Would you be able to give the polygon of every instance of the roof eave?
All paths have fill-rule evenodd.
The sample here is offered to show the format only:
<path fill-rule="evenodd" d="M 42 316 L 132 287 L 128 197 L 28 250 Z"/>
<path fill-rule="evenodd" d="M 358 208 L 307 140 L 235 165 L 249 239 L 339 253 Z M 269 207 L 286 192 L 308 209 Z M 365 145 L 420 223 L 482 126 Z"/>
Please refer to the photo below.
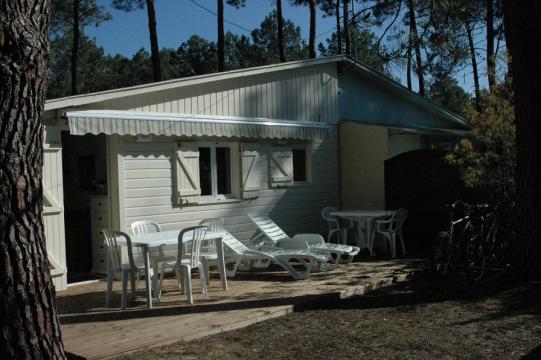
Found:
<path fill-rule="evenodd" d="M 421 106 L 429 108 L 436 113 L 466 128 L 470 128 L 471 126 L 464 118 L 452 112 L 403 86 L 403 85 L 385 76 L 350 57 L 344 55 L 342 62 L 353 66 L 354 69 L 358 70 L 362 70 L 363 74 L 366 74 L 394 88 L 410 98 L 414 102 Z"/>
<path fill-rule="evenodd" d="M 295 61 L 284 63 L 274 64 L 246 69 L 240 69 L 219 73 L 215 73 L 170 80 L 115 89 L 92 93 L 47 100 L 45 103 L 45 111 L 63 108 L 73 107 L 129 96 L 139 95 L 181 87 L 205 83 L 261 74 L 270 72 L 290 70 L 308 66 L 323 64 L 342 61 L 345 57 L 343 55 L 331 56 L 333 57 Z"/>

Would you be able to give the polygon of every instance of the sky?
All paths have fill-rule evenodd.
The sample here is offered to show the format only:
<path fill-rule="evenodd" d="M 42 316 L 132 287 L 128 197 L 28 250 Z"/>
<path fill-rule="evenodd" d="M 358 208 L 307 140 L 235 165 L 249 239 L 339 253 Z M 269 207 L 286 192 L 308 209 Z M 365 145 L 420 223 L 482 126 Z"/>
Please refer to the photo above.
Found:
<path fill-rule="evenodd" d="M 212 11 L 216 12 L 217 0 L 155 0 L 158 38 L 160 48 L 165 47 L 176 48 L 193 34 L 197 34 L 209 40 L 216 41 L 217 35 L 217 17 L 194 4 L 198 3 Z M 105 6 L 112 14 L 113 20 L 101 24 L 98 28 L 89 27 L 84 30 L 91 37 L 95 37 L 99 45 L 103 47 L 108 54 L 114 54 L 119 53 L 129 57 L 142 47 L 150 49 L 148 29 L 147 13 L 145 9 L 127 13 L 113 9 L 109 5 L 111 0 L 97 0 L 98 4 Z M 270 0 L 247 0 L 246 7 L 238 9 L 227 4 L 224 0 L 224 18 L 249 30 L 257 28 L 263 20 L 274 8 L 274 2 Z M 308 7 L 291 7 L 288 0 L 283 0 L 283 14 L 285 18 L 292 19 L 296 25 L 301 27 L 304 36 L 308 42 L 309 16 Z M 324 18 L 320 12 L 317 24 L 316 42 L 324 41 L 335 30 L 335 17 Z M 224 26 L 225 30 L 249 36 L 250 32 L 226 22 Z"/>
<path fill-rule="evenodd" d="M 217 35 L 217 17 L 202 8 L 203 7 L 216 12 L 217 0 L 155 0 L 155 6 L 159 47 L 177 48 L 192 35 L 196 34 L 212 41 L 216 41 Z M 88 26 L 85 30 L 86 34 L 96 39 L 98 45 L 103 47 L 106 53 L 113 55 L 119 53 L 129 58 L 142 47 L 150 51 L 147 14 L 146 9 L 138 10 L 128 13 L 116 10 L 110 6 L 112 0 L 97 0 L 98 4 L 106 7 L 112 16 L 112 20 L 103 23 L 98 27 Z M 275 8 L 274 0 L 246 0 L 246 7 L 238 9 L 226 4 L 224 0 L 224 8 L 225 30 L 249 36 L 252 29 L 258 28 L 263 19 Z M 289 0 L 282 0 L 284 17 L 291 20 L 300 27 L 304 38 L 308 43 L 309 25 L 309 12 L 307 7 L 297 7 L 291 6 Z M 336 23 L 335 17 L 324 17 L 319 8 L 316 32 L 316 47 L 319 42 L 325 42 L 335 29 Z M 473 86 L 471 76 L 464 72 L 456 77 L 459 83 L 466 91 L 471 93 Z M 395 75 L 405 84 L 405 74 L 399 72 L 394 68 Z M 486 88 L 486 79 L 482 79 L 481 86 Z M 414 79 L 414 91 L 417 83 Z"/>

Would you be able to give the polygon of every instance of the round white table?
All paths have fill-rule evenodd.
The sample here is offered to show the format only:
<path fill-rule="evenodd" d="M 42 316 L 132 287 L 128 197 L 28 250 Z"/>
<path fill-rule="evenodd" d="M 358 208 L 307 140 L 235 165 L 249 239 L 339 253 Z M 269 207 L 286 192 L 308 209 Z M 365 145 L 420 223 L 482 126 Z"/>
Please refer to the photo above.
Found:
<path fill-rule="evenodd" d="M 181 230 L 174 230 L 170 231 L 163 231 L 130 236 L 133 247 L 140 247 L 143 251 L 143 255 L 145 271 L 146 298 L 147 302 L 147 306 L 150 310 L 152 307 L 152 290 L 150 274 L 150 248 L 154 248 L 163 245 L 174 245 L 178 244 L 178 237 Z M 226 276 L 222 237 L 224 232 L 218 231 L 207 231 L 205 235 L 205 239 L 214 239 L 216 242 L 216 246 L 218 258 L 218 267 L 224 290 L 228 290 L 228 286 Z M 124 238 L 117 238 L 118 244 L 121 245 L 125 245 L 125 241 Z M 183 241 L 191 241 L 190 234 L 189 232 L 183 239 Z"/>
<path fill-rule="evenodd" d="M 396 212 L 393 210 L 370 209 L 366 210 L 353 210 L 340 210 L 331 212 L 329 215 L 345 219 L 356 221 L 358 225 L 357 238 L 357 245 L 361 248 L 368 248 L 372 257 L 373 255 L 373 248 L 372 244 L 373 240 L 372 222 L 377 218 L 387 217 L 391 216 Z M 361 233 L 361 229 L 363 225 L 363 221 L 365 226 L 366 234 L 364 241 Z"/>

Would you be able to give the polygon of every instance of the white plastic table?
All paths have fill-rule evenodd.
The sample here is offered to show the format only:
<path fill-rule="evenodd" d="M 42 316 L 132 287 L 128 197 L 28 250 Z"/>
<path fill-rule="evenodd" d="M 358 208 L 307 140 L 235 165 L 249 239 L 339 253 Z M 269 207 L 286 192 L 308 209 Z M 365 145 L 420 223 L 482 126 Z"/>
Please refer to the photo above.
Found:
<path fill-rule="evenodd" d="M 372 236 L 372 224 L 375 218 L 392 216 L 395 212 L 394 210 L 385 210 L 374 209 L 370 210 L 340 210 L 331 212 L 329 215 L 345 219 L 348 219 L 356 221 L 358 225 L 357 240 L 357 245 L 362 248 L 368 248 L 372 257 L 373 255 L 372 246 L 370 237 Z M 364 245 L 362 243 L 361 228 L 363 221 L 365 222 L 366 236 Z"/>
<path fill-rule="evenodd" d="M 147 308 L 152 309 L 152 291 L 150 273 L 150 248 L 154 248 L 163 245 L 178 245 L 178 237 L 181 230 L 173 230 L 171 231 L 164 231 L 130 236 L 133 247 L 140 247 L 143 251 L 143 255 L 145 271 L 146 298 L 147 302 Z M 226 276 L 222 237 L 224 233 L 220 231 L 207 231 L 204 239 L 214 239 L 216 242 L 216 246 L 218 258 L 218 267 L 222 281 L 223 290 L 228 290 L 228 286 Z M 189 232 L 183 238 L 183 242 L 190 241 L 192 232 Z M 126 245 L 124 238 L 118 238 L 117 240 L 119 245 Z"/>

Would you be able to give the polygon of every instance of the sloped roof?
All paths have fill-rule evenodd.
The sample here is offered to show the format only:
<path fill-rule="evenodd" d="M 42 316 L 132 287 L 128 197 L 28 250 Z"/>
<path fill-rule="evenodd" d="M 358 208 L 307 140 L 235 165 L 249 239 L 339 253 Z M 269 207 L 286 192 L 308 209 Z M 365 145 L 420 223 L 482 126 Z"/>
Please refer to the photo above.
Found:
<path fill-rule="evenodd" d="M 267 65 L 263 66 L 202 75 L 163 81 L 92 93 L 47 100 L 45 104 L 45 111 L 81 106 L 108 100 L 137 95 L 148 94 L 165 90 L 194 85 L 267 73 L 289 70 L 330 63 L 340 63 L 344 65 L 344 69 L 367 76 L 375 80 L 383 86 L 391 88 L 401 93 L 414 103 L 433 112 L 462 127 L 469 128 L 468 122 L 461 117 L 408 89 L 399 83 L 384 76 L 358 61 L 344 55 L 337 56 Z"/>

